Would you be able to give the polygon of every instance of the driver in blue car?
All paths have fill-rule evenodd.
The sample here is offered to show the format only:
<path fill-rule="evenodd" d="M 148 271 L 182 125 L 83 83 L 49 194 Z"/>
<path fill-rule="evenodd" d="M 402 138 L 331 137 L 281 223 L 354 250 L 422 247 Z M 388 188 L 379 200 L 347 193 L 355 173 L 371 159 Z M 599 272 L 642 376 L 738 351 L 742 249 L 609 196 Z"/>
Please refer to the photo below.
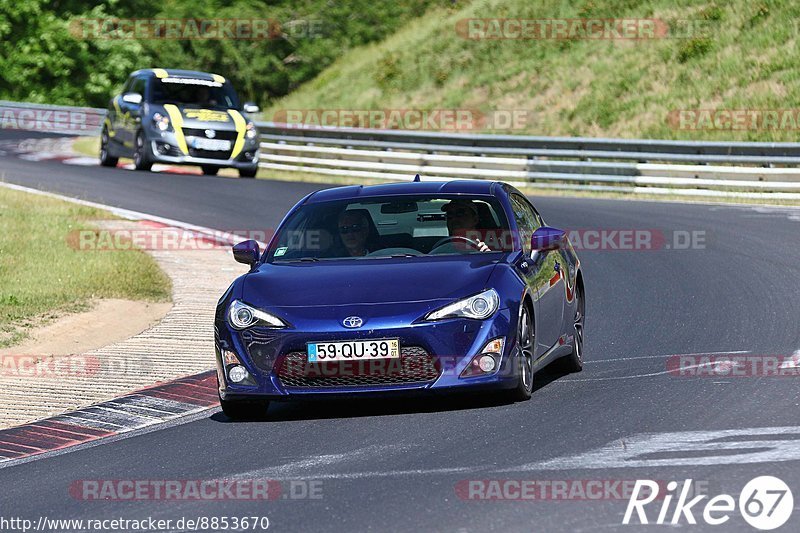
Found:
<path fill-rule="evenodd" d="M 363 212 L 350 210 L 351 211 L 343 211 L 338 218 L 338 231 L 347 254 L 352 257 L 364 256 L 373 251 L 368 248 L 367 243 L 370 227 L 366 216 Z"/>
<path fill-rule="evenodd" d="M 446 214 L 446 221 L 448 230 L 451 237 L 460 237 L 468 239 L 475 242 L 479 251 L 484 252 L 492 252 L 491 248 L 484 242 L 476 237 L 480 218 L 477 205 L 473 201 L 462 199 L 456 199 L 450 201 L 441 208 Z M 466 241 L 462 244 L 467 244 Z"/>

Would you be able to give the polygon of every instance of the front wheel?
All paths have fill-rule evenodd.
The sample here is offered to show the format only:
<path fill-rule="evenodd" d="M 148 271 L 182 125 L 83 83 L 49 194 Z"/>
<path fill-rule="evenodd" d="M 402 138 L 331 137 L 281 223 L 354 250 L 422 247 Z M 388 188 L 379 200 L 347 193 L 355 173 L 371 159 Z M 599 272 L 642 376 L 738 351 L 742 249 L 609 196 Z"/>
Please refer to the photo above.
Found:
<path fill-rule="evenodd" d="M 233 420 L 245 420 L 260 419 L 266 416 L 269 404 L 268 400 L 241 400 L 237 401 L 229 400 L 224 400 L 220 397 L 220 403 L 223 413 L 229 418 Z"/>
<path fill-rule="evenodd" d="M 517 387 L 511 390 L 509 396 L 512 401 L 524 401 L 530 399 L 533 390 L 534 370 L 533 372 L 534 356 L 534 336 L 532 316 L 528 307 L 524 303 L 520 316 L 517 335 L 517 342 L 518 346 L 515 357 L 517 361 L 518 373 L 519 379 Z"/>
<path fill-rule="evenodd" d="M 136 134 L 134 157 L 133 158 L 135 169 L 149 171 L 152 167 L 153 163 L 149 159 L 146 141 L 143 133 L 141 130 Z"/>
<path fill-rule="evenodd" d="M 255 178 L 258 170 L 257 166 L 246 168 L 241 168 L 238 170 L 240 178 Z"/>
<path fill-rule="evenodd" d="M 108 147 L 110 139 L 110 137 L 106 126 L 104 126 L 101 134 L 100 145 L 100 153 L 99 155 L 100 165 L 106 167 L 116 167 L 119 158 L 110 156 Z"/>

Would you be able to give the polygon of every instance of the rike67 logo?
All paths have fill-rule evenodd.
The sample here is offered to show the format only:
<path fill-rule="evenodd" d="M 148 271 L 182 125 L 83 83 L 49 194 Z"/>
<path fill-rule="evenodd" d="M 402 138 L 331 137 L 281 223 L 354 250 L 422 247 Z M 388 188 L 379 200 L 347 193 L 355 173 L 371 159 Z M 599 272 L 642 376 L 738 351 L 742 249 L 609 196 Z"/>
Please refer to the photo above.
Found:
<path fill-rule="evenodd" d="M 709 495 L 698 495 L 689 499 L 692 489 L 692 480 L 687 478 L 682 485 L 675 481 L 669 482 L 666 486 L 666 494 L 659 494 L 659 490 L 663 485 L 651 480 L 637 480 L 624 515 L 622 524 L 631 524 L 635 512 L 639 524 L 649 523 L 679 525 L 683 519 L 689 524 L 698 524 L 694 513 L 698 513 L 706 524 L 714 526 L 723 525 L 731 519 L 731 515 L 737 510 L 737 502 L 732 495 L 722 494 L 713 497 L 701 504 Z M 784 525 L 790 518 L 794 505 L 792 491 L 781 479 L 771 476 L 760 476 L 749 481 L 740 492 L 738 500 L 738 510 L 744 520 L 753 527 L 760 530 L 772 530 Z M 648 517 L 645 507 L 658 499 L 660 506 L 655 522 L 651 522 L 652 516 Z M 677 495 L 677 500 L 673 510 L 672 503 Z"/>

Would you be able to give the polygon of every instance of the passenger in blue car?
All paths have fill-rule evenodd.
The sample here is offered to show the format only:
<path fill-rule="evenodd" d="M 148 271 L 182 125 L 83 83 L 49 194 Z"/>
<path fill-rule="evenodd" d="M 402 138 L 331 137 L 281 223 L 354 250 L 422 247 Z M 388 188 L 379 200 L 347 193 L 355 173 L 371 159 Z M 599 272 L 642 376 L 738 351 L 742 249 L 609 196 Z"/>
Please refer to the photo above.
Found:
<path fill-rule="evenodd" d="M 476 230 L 477 230 L 480 219 L 478 208 L 474 202 L 469 200 L 456 199 L 449 202 L 442 207 L 442 211 L 446 212 L 446 222 L 450 236 L 455 237 L 467 237 L 478 244 L 478 249 L 482 252 L 488 252 L 492 251 L 488 245 L 483 241 L 473 237 Z M 455 241 L 455 245 L 461 244 Z"/>

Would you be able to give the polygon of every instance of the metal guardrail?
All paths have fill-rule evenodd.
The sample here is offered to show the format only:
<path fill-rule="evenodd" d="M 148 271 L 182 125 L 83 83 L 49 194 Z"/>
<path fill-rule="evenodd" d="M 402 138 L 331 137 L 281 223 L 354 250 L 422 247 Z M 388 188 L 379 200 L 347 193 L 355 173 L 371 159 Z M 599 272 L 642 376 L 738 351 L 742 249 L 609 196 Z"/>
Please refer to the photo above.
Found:
<path fill-rule="evenodd" d="M 394 180 L 406 180 L 418 172 L 424 180 L 471 179 L 496 179 L 540 189 L 592 190 L 657 194 L 800 200 L 800 143 L 762 143 L 582 138 L 430 132 L 352 128 L 307 127 L 266 122 L 258 122 L 261 139 L 260 166 L 265 169 L 333 176 Z M 78 135 L 98 135 L 106 113 L 105 109 L 0 101 L 0 127 Z"/>
<path fill-rule="evenodd" d="M 575 138 L 426 132 L 348 128 L 309 127 L 264 122 L 258 124 L 261 137 L 261 167 L 273 170 L 390 180 L 405 179 L 418 172 L 425 179 L 498 179 L 529 187 L 548 189 L 587 190 L 657 194 L 754 198 L 800 199 L 800 143 L 759 143 Z"/>

